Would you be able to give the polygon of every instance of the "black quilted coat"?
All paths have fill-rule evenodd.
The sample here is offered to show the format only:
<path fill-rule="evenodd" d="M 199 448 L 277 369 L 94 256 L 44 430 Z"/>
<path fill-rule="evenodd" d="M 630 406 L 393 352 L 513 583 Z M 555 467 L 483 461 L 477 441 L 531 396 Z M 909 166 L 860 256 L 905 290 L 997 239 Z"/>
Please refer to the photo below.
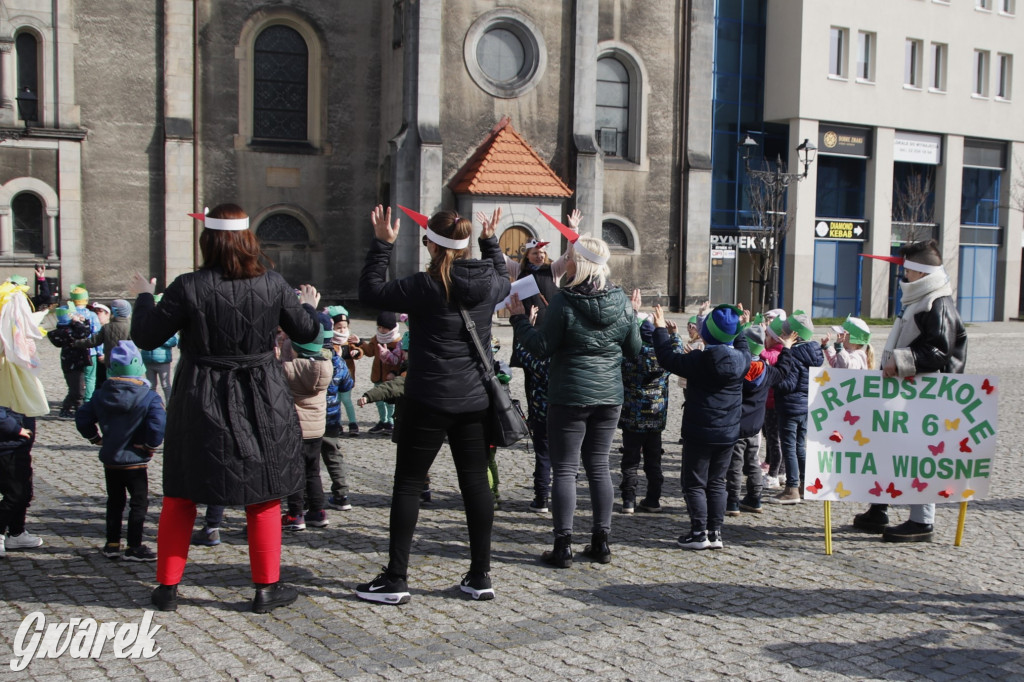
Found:
<path fill-rule="evenodd" d="M 278 273 L 271 271 L 251 279 L 225 280 L 218 270 L 205 269 L 180 276 L 168 286 L 158 306 L 151 294 L 141 294 L 135 302 L 131 326 L 132 338 L 141 349 L 153 350 L 179 330 L 181 355 L 174 376 L 174 390 L 168 403 L 163 473 L 163 495 L 189 499 L 199 503 L 226 505 L 248 505 L 283 497 L 304 487 L 304 467 L 301 455 L 301 433 L 293 401 L 282 368 L 272 354 L 278 325 L 295 341 L 307 343 L 315 339 L 322 329 L 313 307 L 300 305 L 293 290 Z"/>

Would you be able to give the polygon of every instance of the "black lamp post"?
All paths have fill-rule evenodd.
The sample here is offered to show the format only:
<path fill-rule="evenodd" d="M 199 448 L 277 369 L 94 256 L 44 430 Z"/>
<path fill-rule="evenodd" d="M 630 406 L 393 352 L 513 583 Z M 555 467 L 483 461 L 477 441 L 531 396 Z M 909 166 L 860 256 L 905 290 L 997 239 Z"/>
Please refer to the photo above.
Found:
<path fill-rule="evenodd" d="M 29 127 L 29 122 L 38 122 L 38 96 L 30 88 L 26 86 L 19 91 L 17 99 L 19 118 L 24 121 L 26 131 Z"/>
<path fill-rule="evenodd" d="M 791 183 L 800 181 L 807 177 L 810 164 L 815 160 L 817 147 L 807 138 L 795 149 L 799 152 L 799 161 L 803 166 L 803 173 L 785 173 L 781 157 L 777 157 L 774 167 L 766 170 L 752 169 L 750 163 L 752 155 L 760 145 L 748 134 L 738 146 L 742 153 L 745 171 L 750 181 L 747 189 L 752 209 L 756 210 L 760 229 L 765 240 L 760 247 L 771 257 L 770 272 L 766 282 L 762 281 L 766 288 L 764 299 L 770 307 L 777 307 L 779 266 L 779 252 L 782 240 L 788 231 L 788 215 L 785 210 L 784 199 Z"/>

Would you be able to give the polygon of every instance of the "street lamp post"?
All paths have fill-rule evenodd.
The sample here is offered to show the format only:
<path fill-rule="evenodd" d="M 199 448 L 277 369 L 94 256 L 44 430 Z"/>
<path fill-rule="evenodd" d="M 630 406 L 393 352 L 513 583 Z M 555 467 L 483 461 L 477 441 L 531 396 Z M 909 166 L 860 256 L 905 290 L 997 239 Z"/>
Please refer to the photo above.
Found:
<path fill-rule="evenodd" d="M 17 99 L 16 97 L 19 118 L 24 122 L 24 128 L 0 128 L 0 142 L 10 139 L 17 140 L 24 136 L 29 134 L 29 126 L 30 122 L 36 122 L 38 118 L 38 97 L 30 88 L 26 87 L 18 92 Z"/>
<path fill-rule="evenodd" d="M 789 218 L 785 203 L 789 186 L 806 178 L 816 155 L 816 146 L 806 138 L 796 149 L 799 153 L 799 160 L 803 167 L 803 173 L 787 173 L 781 157 L 777 157 L 773 168 L 755 169 L 751 167 L 751 156 L 759 146 L 749 134 L 738 146 L 742 151 L 745 171 L 749 180 L 746 190 L 752 211 L 757 219 L 758 246 L 762 259 L 760 283 L 764 289 L 761 307 L 775 308 L 778 304 L 779 280 L 779 250 L 789 228 Z"/>

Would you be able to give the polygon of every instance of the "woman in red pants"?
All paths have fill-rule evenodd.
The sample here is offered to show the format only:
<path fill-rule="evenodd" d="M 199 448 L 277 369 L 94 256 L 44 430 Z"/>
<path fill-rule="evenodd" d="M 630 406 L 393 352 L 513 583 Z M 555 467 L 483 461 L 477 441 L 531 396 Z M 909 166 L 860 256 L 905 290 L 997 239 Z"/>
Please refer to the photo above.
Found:
<path fill-rule="evenodd" d="M 168 403 L 163 475 L 163 505 L 158 531 L 157 587 L 151 601 L 159 610 L 174 611 L 178 603 L 177 587 L 183 575 L 198 503 L 217 505 L 245 505 L 252 576 L 256 589 L 252 609 L 260 614 L 295 601 L 296 589 L 280 584 L 281 525 L 280 499 L 305 487 L 300 428 L 284 374 L 273 353 L 278 326 L 294 341 L 307 344 L 322 333 L 315 309 L 320 297 L 312 286 L 303 285 L 298 296 L 279 274 L 266 268 L 259 243 L 248 227 L 248 216 L 238 205 L 222 204 L 205 215 L 190 214 L 205 223 L 199 242 L 204 264 L 198 271 L 179 276 L 167 288 L 159 305 L 153 300 L 154 283 L 136 273 L 130 286 L 137 295 L 130 333 L 138 347 L 152 350 L 179 331 L 181 355 L 175 374 L 176 388 Z"/>

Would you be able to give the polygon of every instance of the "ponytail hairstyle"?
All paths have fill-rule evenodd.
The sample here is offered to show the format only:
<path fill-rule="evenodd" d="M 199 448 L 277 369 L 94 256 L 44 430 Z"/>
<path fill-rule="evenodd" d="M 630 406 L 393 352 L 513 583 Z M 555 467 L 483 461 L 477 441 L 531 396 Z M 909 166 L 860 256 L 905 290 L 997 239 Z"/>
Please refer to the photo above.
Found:
<path fill-rule="evenodd" d="M 864 349 L 866 356 L 868 369 L 876 369 L 876 361 L 875 354 L 873 348 L 870 343 L 869 344 L 865 344 Z"/>
<path fill-rule="evenodd" d="M 470 258 L 470 247 L 461 250 L 449 249 L 434 243 L 437 250 L 428 267 L 427 274 L 434 280 L 441 283 L 445 291 L 446 300 L 450 300 L 451 268 L 455 260 Z M 429 219 L 428 226 L 432 231 L 443 237 L 454 240 L 459 240 L 471 237 L 472 233 L 472 225 L 471 221 L 460 216 L 456 211 L 444 210 L 435 214 Z"/>

